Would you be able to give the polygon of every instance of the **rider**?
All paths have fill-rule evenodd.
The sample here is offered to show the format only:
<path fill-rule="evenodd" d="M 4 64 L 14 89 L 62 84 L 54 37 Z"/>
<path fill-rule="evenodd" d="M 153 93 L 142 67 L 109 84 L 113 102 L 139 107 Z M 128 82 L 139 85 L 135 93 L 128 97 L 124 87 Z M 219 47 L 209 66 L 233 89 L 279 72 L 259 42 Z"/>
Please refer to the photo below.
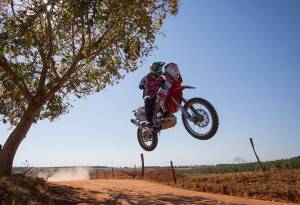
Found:
<path fill-rule="evenodd" d="M 142 79 L 139 85 L 139 88 L 144 90 L 143 96 L 145 105 L 145 110 L 147 122 L 147 126 L 153 126 L 153 118 L 155 106 L 154 106 L 156 101 L 157 95 L 160 88 L 164 79 L 163 75 L 162 77 L 163 72 L 163 68 L 164 62 L 155 62 L 151 65 L 150 70 L 150 72 Z"/>

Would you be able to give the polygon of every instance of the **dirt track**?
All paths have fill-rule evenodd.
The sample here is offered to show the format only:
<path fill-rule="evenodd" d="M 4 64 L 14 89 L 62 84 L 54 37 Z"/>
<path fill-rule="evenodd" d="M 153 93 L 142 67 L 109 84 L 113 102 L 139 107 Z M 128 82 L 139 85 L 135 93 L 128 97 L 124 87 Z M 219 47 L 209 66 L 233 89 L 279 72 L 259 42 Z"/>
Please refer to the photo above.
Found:
<path fill-rule="evenodd" d="M 120 205 L 135 204 L 156 204 L 154 205 L 163 204 L 170 204 L 168 205 L 177 204 L 186 204 L 193 205 L 191 204 L 208 205 L 218 204 L 235 205 L 240 204 L 255 205 L 272 205 L 287 204 L 289 203 L 284 203 L 265 201 L 220 195 L 185 190 L 156 183 L 138 180 L 106 180 L 103 179 L 99 180 L 78 181 L 66 182 L 60 182 L 55 184 L 71 187 L 76 193 L 77 201 L 81 204 L 109 204 L 113 205 L 116 204 Z"/>

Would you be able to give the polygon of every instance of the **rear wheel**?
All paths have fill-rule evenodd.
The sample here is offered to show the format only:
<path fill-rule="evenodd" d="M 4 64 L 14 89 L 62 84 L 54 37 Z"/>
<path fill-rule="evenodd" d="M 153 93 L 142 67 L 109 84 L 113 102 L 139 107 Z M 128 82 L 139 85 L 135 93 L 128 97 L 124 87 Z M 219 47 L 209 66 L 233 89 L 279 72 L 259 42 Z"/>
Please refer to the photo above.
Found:
<path fill-rule="evenodd" d="M 137 134 L 138 141 L 141 147 L 146 151 L 153 151 L 156 147 L 158 143 L 158 140 L 157 133 L 154 132 L 146 131 L 138 127 Z"/>
<path fill-rule="evenodd" d="M 182 116 L 182 120 L 185 128 L 189 133 L 191 135 L 196 138 L 200 140 L 207 140 L 213 137 L 216 133 L 218 129 L 219 123 L 218 116 L 216 111 L 212 105 L 206 100 L 201 98 L 192 98 L 185 103 L 184 109 L 189 113 L 191 117 L 187 119 L 183 114 Z"/>

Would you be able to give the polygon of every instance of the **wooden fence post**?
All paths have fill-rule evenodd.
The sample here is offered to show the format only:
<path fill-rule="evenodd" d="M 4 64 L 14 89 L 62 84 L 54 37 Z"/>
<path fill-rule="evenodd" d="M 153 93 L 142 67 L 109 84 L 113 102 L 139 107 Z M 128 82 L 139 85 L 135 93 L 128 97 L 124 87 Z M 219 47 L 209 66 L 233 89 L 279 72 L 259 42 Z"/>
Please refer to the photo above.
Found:
<path fill-rule="evenodd" d="M 113 178 L 115 178 L 113 166 L 112 168 L 112 174 Z"/>
<path fill-rule="evenodd" d="M 143 179 L 144 175 L 144 158 L 143 154 L 140 154 L 141 158 L 142 165 L 141 176 Z"/>
<path fill-rule="evenodd" d="M 99 175 L 98 177 L 99 171 L 97 167 L 96 170 L 96 179 L 99 179 Z"/>
<path fill-rule="evenodd" d="M 250 142 L 253 149 L 255 155 L 260 166 L 260 167 L 264 173 L 265 170 L 256 152 L 254 146 L 253 140 L 254 139 L 250 138 Z"/>
<path fill-rule="evenodd" d="M 171 165 L 172 173 L 174 183 L 176 184 L 177 180 L 176 181 L 175 171 L 173 166 L 173 162 L 171 161 L 170 160 Z"/>

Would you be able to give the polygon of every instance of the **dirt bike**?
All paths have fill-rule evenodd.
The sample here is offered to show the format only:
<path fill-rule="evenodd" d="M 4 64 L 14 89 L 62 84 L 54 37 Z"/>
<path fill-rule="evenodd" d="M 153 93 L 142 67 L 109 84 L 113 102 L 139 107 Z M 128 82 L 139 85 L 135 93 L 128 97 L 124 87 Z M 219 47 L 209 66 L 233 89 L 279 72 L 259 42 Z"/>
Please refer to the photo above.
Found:
<path fill-rule="evenodd" d="M 164 104 L 164 110 L 160 100 L 156 100 L 155 109 L 153 120 L 153 126 L 149 127 L 146 119 L 145 108 L 141 107 L 133 111 L 136 118 L 130 121 L 138 127 L 137 131 L 137 135 L 138 141 L 141 147 L 146 151 L 153 151 L 156 147 L 158 143 L 158 135 L 162 130 L 167 129 L 174 127 L 177 123 L 177 119 L 174 114 L 180 110 L 182 113 L 182 121 L 186 130 L 189 134 L 197 139 L 202 140 L 207 140 L 213 137 L 217 131 L 219 123 L 218 116 L 216 111 L 212 105 L 206 100 L 201 98 L 193 98 L 186 100 L 183 96 L 183 90 L 188 89 L 195 89 L 195 87 L 189 86 L 184 86 L 180 83 L 179 83 L 172 86 L 169 97 Z M 167 106 L 167 110 L 165 109 Z"/>

